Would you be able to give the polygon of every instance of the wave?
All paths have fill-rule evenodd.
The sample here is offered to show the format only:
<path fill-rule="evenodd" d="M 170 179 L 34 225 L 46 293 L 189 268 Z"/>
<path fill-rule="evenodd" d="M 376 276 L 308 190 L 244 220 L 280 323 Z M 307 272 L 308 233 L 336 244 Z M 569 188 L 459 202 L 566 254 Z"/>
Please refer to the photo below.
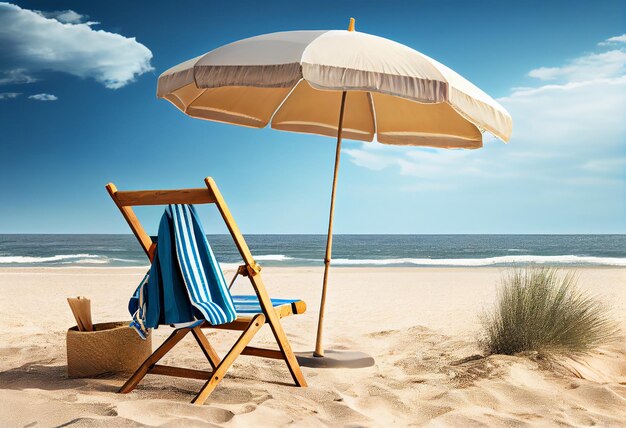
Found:
<path fill-rule="evenodd" d="M 105 258 L 103 259 L 81 259 L 73 261 L 67 261 L 61 263 L 63 264 L 109 264 L 109 260 Z"/>
<path fill-rule="evenodd" d="M 530 255 L 510 255 L 503 256 L 480 258 L 398 258 L 376 259 L 356 259 L 340 258 L 332 260 L 332 264 L 338 266 L 448 266 L 471 267 L 502 265 L 529 264 L 580 265 L 619 266 L 626 267 L 626 258 L 565 255 L 550 256 Z M 58 264 L 67 266 L 76 265 L 104 265 L 133 266 L 144 266 L 146 261 L 120 258 L 112 258 L 101 255 L 82 253 L 38 257 L 34 256 L 0 256 L 0 265 L 15 264 L 45 265 Z M 298 258 L 282 254 L 256 255 L 255 260 L 259 262 L 267 262 L 271 265 L 309 266 L 322 265 L 322 259 Z M 222 269 L 229 270 L 237 268 L 241 263 L 227 262 L 221 262 Z"/>
<path fill-rule="evenodd" d="M 80 254 L 70 254 L 38 257 L 36 256 L 0 256 L 0 265 L 5 264 L 29 264 L 33 265 L 40 264 L 55 264 L 57 263 L 65 265 L 76 264 L 110 264 L 111 262 L 130 263 L 140 264 L 139 260 L 135 260 L 120 258 L 110 258 L 105 256 L 85 253 Z"/>
<path fill-rule="evenodd" d="M 115 258 L 108 258 L 108 260 L 112 261 L 130 263 L 139 263 L 143 266 L 145 262 L 145 260 L 141 260 L 141 261 L 131 259 Z"/>
<path fill-rule="evenodd" d="M 255 261 L 280 261 L 295 260 L 295 258 L 280 254 L 276 255 L 264 255 L 254 256 Z"/>
<path fill-rule="evenodd" d="M 258 262 L 265 261 L 276 262 L 280 262 L 292 260 L 307 261 L 309 262 L 314 260 L 296 258 L 280 254 L 273 255 L 263 255 L 253 256 L 254 260 Z M 218 262 L 223 270 L 234 270 L 238 268 L 244 261 L 238 263 L 236 262 Z"/>
<path fill-rule="evenodd" d="M 0 264 L 4 264 L 15 263 L 19 264 L 24 263 L 32 264 L 43 263 L 57 262 L 66 260 L 79 259 L 95 259 L 102 258 L 102 256 L 91 254 L 69 254 L 67 255 L 57 255 L 45 257 L 25 256 L 0 256 Z"/>
<path fill-rule="evenodd" d="M 409 265 L 418 266 L 448 266 L 471 267 L 502 265 L 529 264 L 578 265 L 613 266 L 626 266 L 626 258 L 564 255 L 552 256 L 520 255 L 518 256 L 504 256 L 481 258 L 434 259 L 428 258 L 400 258 L 378 259 L 350 259 L 340 258 L 331 260 L 333 265 L 342 266 L 405 266 Z M 322 260 L 318 259 L 302 258 L 291 257 L 282 255 L 256 256 L 256 261 L 290 261 L 289 266 L 309 266 L 322 264 Z M 241 263 L 219 263 L 224 270 L 236 269 Z"/>
<path fill-rule="evenodd" d="M 377 259 L 336 259 L 331 262 L 336 265 L 411 265 L 434 266 L 461 266 L 470 267 L 511 264 L 550 264 L 597 265 L 620 266 L 626 266 L 626 258 L 582 256 L 569 255 L 551 256 L 519 255 L 521 256 L 505 256 L 469 259 L 439 259 L 417 258 Z"/>

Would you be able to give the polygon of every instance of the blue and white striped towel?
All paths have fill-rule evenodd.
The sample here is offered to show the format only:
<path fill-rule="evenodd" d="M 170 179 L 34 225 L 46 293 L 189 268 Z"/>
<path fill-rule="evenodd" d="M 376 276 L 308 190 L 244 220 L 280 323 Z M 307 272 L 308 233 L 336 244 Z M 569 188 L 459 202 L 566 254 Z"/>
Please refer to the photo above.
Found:
<path fill-rule="evenodd" d="M 134 319 L 130 326 L 136 329 L 142 338 L 146 338 L 149 328 L 156 328 L 160 324 L 175 324 L 179 326 L 186 324 L 201 323 L 204 319 L 214 326 L 234 321 L 237 317 L 235 306 L 221 269 L 207 240 L 196 211 L 192 205 L 176 205 L 168 205 L 161 221 L 157 249 L 150 271 L 138 287 L 129 303 L 129 310 Z"/>
<path fill-rule="evenodd" d="M 237 316 L 231 295 L 220 267 L 207 240 L 195 209 L 192 205 L 182 205 L 178 204 L 168 206 L 174 222 L 177 257 L 179 265 L 192 305 L 203 314 L 205 319 L 213 325 L 225 324 L 234 321 Z"/>

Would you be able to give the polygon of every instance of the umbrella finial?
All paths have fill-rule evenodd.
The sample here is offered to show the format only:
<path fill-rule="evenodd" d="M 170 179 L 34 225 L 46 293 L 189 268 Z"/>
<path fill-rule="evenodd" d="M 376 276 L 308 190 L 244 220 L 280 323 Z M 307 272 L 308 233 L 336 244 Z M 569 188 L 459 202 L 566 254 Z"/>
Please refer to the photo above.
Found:
<path fill-rule="evenodd" d="M 348 31 L 355 31 L 355 19 L 351 17 L 349 23 Z"/>

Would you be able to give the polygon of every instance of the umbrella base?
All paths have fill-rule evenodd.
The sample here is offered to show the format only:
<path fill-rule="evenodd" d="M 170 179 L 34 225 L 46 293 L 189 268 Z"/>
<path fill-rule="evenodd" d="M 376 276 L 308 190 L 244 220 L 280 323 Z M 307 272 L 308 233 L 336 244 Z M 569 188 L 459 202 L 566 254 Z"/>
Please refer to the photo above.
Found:
<path fill-rule="evenodd" d="M 304 352 L 296 353 L 296 358 L 301 366 L 315 368 L 361 368 L 370 367 L 375 364 L 374 358 L 364 352 L 352 351 L 324 350 L 325 357 L 321 357 L 315 356 L 313 352 Z"/>

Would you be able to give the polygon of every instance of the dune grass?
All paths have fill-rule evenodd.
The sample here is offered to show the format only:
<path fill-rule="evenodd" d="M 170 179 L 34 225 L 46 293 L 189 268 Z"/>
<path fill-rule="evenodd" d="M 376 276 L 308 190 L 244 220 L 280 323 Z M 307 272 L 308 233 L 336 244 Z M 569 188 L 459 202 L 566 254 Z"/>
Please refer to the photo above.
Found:
<path fill-rule="evenodd" d="M 481 344 L 486 353 L 511 355 L 522 352 L 533 351 L 551 354 L 564 354 L 575 355 L 586 354 L 601 345 L 610 342 L 618 337 L 617 324 L 611 319 L 609 308 L 596 298 L 579 290 L 576 285 L 577 279 L 573 272 L 563 273 L 555 268 L 527 268 L 513 270 L 504 275 L 495 308 L 482 316 L 483 334 Z"/>

